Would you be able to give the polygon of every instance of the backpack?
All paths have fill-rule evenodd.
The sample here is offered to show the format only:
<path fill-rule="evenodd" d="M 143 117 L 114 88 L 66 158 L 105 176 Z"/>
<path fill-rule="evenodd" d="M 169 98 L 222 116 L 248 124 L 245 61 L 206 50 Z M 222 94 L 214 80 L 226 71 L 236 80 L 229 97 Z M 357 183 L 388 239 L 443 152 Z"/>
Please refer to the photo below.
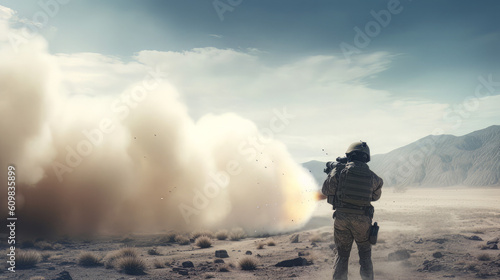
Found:
<path fill-rule="evenodd" d="M 367 165 L 360 165 L 356 166 L 348 163 L 340 173 L 339 182 L 336 193 L 336 204 L 338 208 L 348 208 L 361 209 L 371 205 L 373 189 L 372 188 L 372 175 L 370 170 Z"/>

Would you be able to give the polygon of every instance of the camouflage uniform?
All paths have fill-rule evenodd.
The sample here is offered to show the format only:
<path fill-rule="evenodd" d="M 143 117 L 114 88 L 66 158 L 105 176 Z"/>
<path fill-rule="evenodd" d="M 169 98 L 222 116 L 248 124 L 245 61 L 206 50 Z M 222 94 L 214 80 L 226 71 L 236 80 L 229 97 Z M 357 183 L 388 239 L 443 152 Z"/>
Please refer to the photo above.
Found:
<path fill-rule="evenodd" d="M 360 267 L 360 272 L 362 279 L 373 279 L 373 267 L 371 259 L 371 245 L 369 242 L 369 232 L 372 221 L 372 218 L 366 215 L 342 212 L 338 210 L 334 213 L 335 222 L 334 223 L 334 239 L 337 250 L 337 254 L 334 266 L 334 272 L 333 279 L 347 279 L 348 269 L 348 262 L 353 241 L 355 239 L 358 249 Z M 355 160 L 347 163 L 347 165 L 340 165 L 333 169 L 323 184 L 322 193 L 327 196 L 336 195 L 336 190 L 339 185 L 340 173 L 344 166 L 349 167 L 353 167 L 368 168 L 367 164 L 363 162 Z M 379 199 L 381 195 L 381 189 L 383 184 L 383 180 L 370 170 L 368 171 L 371 176 L 371 200 L 375 201 Z"/>

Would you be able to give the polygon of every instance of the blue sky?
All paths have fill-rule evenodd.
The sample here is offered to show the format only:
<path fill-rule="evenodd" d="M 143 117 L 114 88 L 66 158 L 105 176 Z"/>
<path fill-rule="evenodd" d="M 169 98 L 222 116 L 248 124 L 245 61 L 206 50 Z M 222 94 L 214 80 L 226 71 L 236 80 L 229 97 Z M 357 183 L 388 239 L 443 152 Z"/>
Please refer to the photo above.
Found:
<path fill-rule="evenodd" d="M 328 159 L 321 151 L 326 148 L 333 154 L 340 154 L 346 145 L 361 138 L 375 145 L 374 152 L 383 153 L 442 129 L 445 133 L 460 135 L 498 123 L 499 86 L 478 101 L 480 106 L 462 115 L 458 124 L 457 115 L 446 111 L 455 110 L 473 97 L 481 76 L 500 82 L 500 26 L 498 22 L 500 2 L 496 1 L 335 1 L 278 1 L 222 0 L 218 2 L 238 4 L 220 16 L 211 1 L 178 0 L 174 1 L 93 1 L 71 0 L 60 6 L 59 10 L 39 32 L 48 41 L 49 53 L 62 58 L 62 68 L 68 67 L 67 62 L 83 53 L 100 54 L 94 66 L 105 74 L 106 63 L 127 68 L 132 63 L 159 65 L 171 74 L 172 83 L 178 88 L 194 120 L 208 113 L 236 112 L 264 128 L 273 108 L 288 107 L 297 117 L 287 131 L 275 136 L 287 145 L 297 160 Z M 0 3 L 16 12 L 16 26 L 27 24 L 42 7 L 35 1 L 7 1 Z M 339 46 L 343 43 L 355 46 L 356 27 L 362 30 L 375 22 L 380 28 L 367 46 L 359 47 L 360 52 L 347 58 Z M 384 27 L 377 23 L 372 14 L 390 10 L 388 5 L 397 10 Z M 92 88 L 95 95 L 122 90 L 118 82 L 105 89 Z M 114 58 L 113 62 L 104 62 L 103 57 Z"/>

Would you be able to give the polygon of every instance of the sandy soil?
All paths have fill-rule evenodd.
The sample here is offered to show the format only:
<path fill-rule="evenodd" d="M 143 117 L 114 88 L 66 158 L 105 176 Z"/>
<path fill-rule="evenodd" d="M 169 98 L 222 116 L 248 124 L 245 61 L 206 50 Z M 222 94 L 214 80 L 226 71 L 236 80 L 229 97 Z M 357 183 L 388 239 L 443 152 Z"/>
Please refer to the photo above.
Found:
<path fill-rule="evenodd" d="M 246 238 L 240 241 L 214 240 L 211 248 L 201 249 L 192 244 L 188 245 L 168 244 L 158 242 L 165 234 L 149 235 L 134 235 L 126 237 L 102 237 L 91 240 L 45 240 L 46 250 L 36 249 L 46 258 L 32 268 L 11 273 L 3 269 L 0 275 L 0 279 L 57 279 L 62 271 L 67 271 L 73 279 L 259 279 L 331 279 L 334 253 L 331 210 L 324 200 L 318 206 L 314 217 L 305 228 L 298 232 L 263 238 Z M 373 204 L 376 208 L 375 219 L 380 224 L 379 243 L 373 247 L 373 260 L 376 279 L 500 279 L 500 250 L 485 249 L 487 242 L 500 238 L 500 189 L 447 188 L 443 189 L 410 189 L 403 193 L 386 189 L 380 201 Z M 147 265 L 146 274 L 134 276 L 125 274 L 117 269 L 103 266 L 87 268 L 78 265 L 78 257 L 81 251 L 92 251 L 104 258 L 112 252 L 126 246 L 136 247 Z M 238 266 L 238 261 L 247 256 L 249 250 L 258 263 L 256 271 L 243 271 Z M 310 265 L 291 267 L 276 267 L 275 264 L 281 261 L 298 257 L 299 253 L 309 261 Z M 355 245 L 351 255 L 349 279 L 360 279 L 357 253 Z M 215 250 L 226 249 L 230 257 L 223 259 L 225 263 L 215 263 Z M 186 268 L 188 275 L 181 275 L 175 271 L 185 261 L 193 261 L 194 268 Z M 271 239 L 275 240 L 276 246 L 266 246 L 262 249 L 257 249 L 257 243 Z M 291 243 L 290 238 L 294 234 L 299 234 L 299 243 Z M 161 255 L 150 255 L 147 250 L 156 248 Z M 321 241 L 312 244 L 311 239 L 320 237 Z M 164 268 L 155 268 L 154 262 L 162 264 Z M 220 272 L 221 268 L 226 268 L 229 272 Z"/>

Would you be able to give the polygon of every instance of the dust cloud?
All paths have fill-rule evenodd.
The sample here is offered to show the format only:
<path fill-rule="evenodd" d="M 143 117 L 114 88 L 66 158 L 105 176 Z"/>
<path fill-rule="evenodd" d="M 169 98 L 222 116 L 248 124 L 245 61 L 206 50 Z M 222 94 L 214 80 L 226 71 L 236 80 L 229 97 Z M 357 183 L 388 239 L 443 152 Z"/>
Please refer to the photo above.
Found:
<path fill-rule="evenodd" d="M 312 177 L 294 161 L 283 144 L 272 137 L 283 130 L 290 121 L 282 108 L 277 109 L 271 119 L 269 128 L 258 128 L 254 123 L 235 114 L 207 115 L 195 121 L 190 116 L 177 91 L 153 70 L 142 80 L 132 82 L 120 96 L 103 93 L 91 96 L 65 93 L 62 73 L 55 57 L 48 53 L 46 41 L 38 37 L 13 48 L 3 33 L 0 39 L 0 129 L 3 134 L 0 140 L 0 165 L 4 170 L 0 175 L 0 182 L 7 182 L 7 166 L 13 164 L 16 170 L 18 234 L 49 235 L 90 235 L 100 233 L 152 232 L 163 230 L 190 230 L 200 228 L 224 228 L 241 227 L 251 234 L 274 233 L 296 229 L 305 224 L 311 216 L 316 204 L 315 192 L 317 188 Z M 5 190 L 1 194 L 0 208 L 7 210 Z M 8 215 L 3 209 L 2 216 Z"/>

